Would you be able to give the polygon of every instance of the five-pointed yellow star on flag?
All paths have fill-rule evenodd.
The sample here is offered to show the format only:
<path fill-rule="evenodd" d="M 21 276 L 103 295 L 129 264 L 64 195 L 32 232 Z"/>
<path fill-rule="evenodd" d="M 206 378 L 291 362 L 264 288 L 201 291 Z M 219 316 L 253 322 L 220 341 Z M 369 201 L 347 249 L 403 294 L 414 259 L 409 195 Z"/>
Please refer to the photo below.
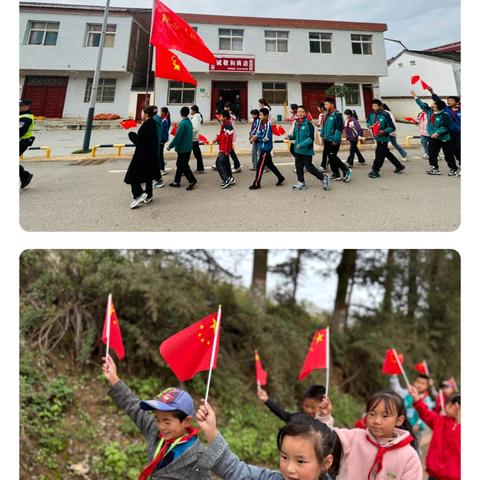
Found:
<path fill-rule="evenodd" d="M 320 333 L 316 336 L 315 340 L 317 344 L 321 343 L 323 340 L 324 334 Z"/>

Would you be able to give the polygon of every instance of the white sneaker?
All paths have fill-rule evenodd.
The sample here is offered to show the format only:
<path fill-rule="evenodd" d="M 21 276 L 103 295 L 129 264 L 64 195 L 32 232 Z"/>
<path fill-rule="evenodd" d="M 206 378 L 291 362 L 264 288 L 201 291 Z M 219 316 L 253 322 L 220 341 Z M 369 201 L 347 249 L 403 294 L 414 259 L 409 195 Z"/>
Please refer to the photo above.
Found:
<path fill-rule="evenodd" d="M 163 178 L 161 181 L 154 181 L 153 186 L 153 188 L 163 188 L 165 185 L 164 180 L 163 182 Z"/>
<path fill-rule="evenodd" d="M 242 166 L 241 164 L 238 168 L 232 169 L 232 173 L 237 173 L 241 172 Z"/>
<path fill-rule="evenodd" d="M 163 176 L 167 175 L 168 172 L 165 170 L 161 170 L 161 175 Z"/>
<path fill-rule="evenodd" d="M 132 200 L 131 205 L 130 203 L 130 208 L 133 209 L 137 207 L 146 200 L 148 196 L 147 193 L 143 193 L 143 194 L 136 198 Z"/>

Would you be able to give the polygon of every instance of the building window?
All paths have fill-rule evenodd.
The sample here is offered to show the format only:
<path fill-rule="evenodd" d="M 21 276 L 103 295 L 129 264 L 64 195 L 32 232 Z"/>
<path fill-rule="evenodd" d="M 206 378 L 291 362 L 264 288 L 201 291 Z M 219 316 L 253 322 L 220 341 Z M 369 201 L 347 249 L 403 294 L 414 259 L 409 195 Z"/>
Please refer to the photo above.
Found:
<path fill-rule="evenodd" d="M 270 105 L 283 105 L 287 103 L 287 83 L 279 83 L 265 82 L 262 86 L 262 97 L 265 98 Z"/>
<path fill-rule="evenodd" d="M 196 87 L 192 85 L 181 82 L 169 81 L 168 94 L 168 105 L 176 105 L 195 104 L 195 95 Z"/>
<path fill-rule="evenodd" d="M 402 63 L 398 63 L 398 67 L 401 68 L 403 68 L 404 64 Z"/>
<path fill-rule="evenodd" d="M 345 84 L 346 86 L 350 88 L 350 92 L 345 96 L 345 103 L 350 106 L 356 106 L 361 105 L 360 94 L 360 88 L 359 84 Z"/>
<path fill-rule="evenodd" d="M 274 31 L 266 30 L 265 33 L 265 44 L 266 52 L 282 52 L 280 53 L 288 52 L 288 43 L 289 31 Z"/>
<path fill-rule="evenodd" d="M 100 103 L 112 103 L 115 101 L 116 79 L 100 79 L 99 84 L 96 101 Z M 86 88 L 84 100 L 85 104 L 86 103 L 90 102 L 93 82 L 93 78 L 88 78 Z"/>
<path fill-rule="evenodd" d="M 309 32 L 310 50 L 311 54 L 312 53 L 332 54 L 332 33 L 327 33 Z"/>
<path fill-rule="evenodd" d="M 29 25 L 28 44 L 31 45 L 39 45 L 52 46 L 56 45 L 57 41 L 58 34 L 59 28 L 59 22 L 35 22 L 31 21 Z"/>
<path fill-rule="evenodd" d="M 244 30 L 238 29 L 219 29 L 219 50 L 228 51 L 243 51 L 243 46 Z"/>
<path fill-rule="evenodd" d="M 100 43 L 102 28 L 102 24 L 87 24 L 86 47 L 99 47 Z M 110 48 L 114 48 L 116 29 L 116 25 L 107 25 L 106 30 L 105 43 L 105 47 Z"/>
<path fill-rule="evenodd" d="M 417 65 L 416 64 L 416 61 L 412 60 L 414 61 L 410 61 L 410 65 L 413 66 Z"/>
<path fill-rule="evenodd" d="M 352 45 L 352 53 L 355 54 L 372 55 L 372 41 L 373 35 L 353 34 L 351 35 Z"/>

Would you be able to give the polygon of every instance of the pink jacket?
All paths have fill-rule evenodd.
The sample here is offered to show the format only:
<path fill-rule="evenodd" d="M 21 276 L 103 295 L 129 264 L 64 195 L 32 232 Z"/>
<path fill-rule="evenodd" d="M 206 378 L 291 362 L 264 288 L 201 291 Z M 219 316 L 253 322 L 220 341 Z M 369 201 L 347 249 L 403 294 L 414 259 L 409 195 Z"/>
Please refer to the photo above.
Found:
<path fill-rule="evenodd" d="M 420 459 L 416 451 L 410 444 L 398 449 L 385 452 L 383 459 L 383 467 L 377 475 L 368 479 L 368 474 L 374 462 L 378 449 L 366 439 L 367 434 L 373 442 L 378 443 L 375 438 L 368 430 L 360 429 L 352 429 L 334 428 L 340 439 L 343 449 L 343 455 L 337 480 L 423 480 L 423 471 Z M 394 429 L 395 438 L 382 446 L 388 447 L 399 443 L 410 435 L 406 430 Z M 328 419 L 320 419 L 331 426 L 333 425 L 333 418 Z"/>

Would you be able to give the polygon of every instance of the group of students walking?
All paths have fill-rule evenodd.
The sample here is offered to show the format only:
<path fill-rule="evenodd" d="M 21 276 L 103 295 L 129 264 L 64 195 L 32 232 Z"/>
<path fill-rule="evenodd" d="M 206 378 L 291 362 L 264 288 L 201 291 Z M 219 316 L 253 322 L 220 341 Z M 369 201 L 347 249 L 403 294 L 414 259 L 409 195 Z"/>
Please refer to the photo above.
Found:
<path fill-rule="evenodd" d="M 305 171 L 317 179 L 325 191 L 330 190 L 332 181 L 352 182 L 352 166 L 356 157 L 360 165 L 365 165 L 366 161 L 358 147 L 360 140 L 364 138 L 364 131 L 354 110 L 346 109 L 344 115 L 335 108 L 335 99 L 328 98 L 318 105 L 318 118 L 315 122 L 305 106 L 290 104 L 291 126 L 285 140 L 290 141 L 290 151 L 295 160 L 295 172 L 298 182 L 291 187 L 296 191 L 306 190 Z M 164 153 L 171 125 L 170 114 L 166 107 L 149 106 L 143 109 L 143 123 L 137 134 L 132 132 L 128 135 L 136 148 L 124 181 L 131 185 L 133 198 L 130 207 L 135 208 L 144 203 L 151 203 L 154 188 L 164 187 L 165 164 Z M 413 95 L 422 111 L 418 118 L 425 155 L 429 160 L 428 175 L 439 175 L 438 156 L 442 149 L 449 168 L 449 176 L 460 176 L 460 124 L 461 114 L 459 97 L 449 97 L 446 104 L 432 91 L 432 104 L 428 105 Z M 177 156 L 175 176 L 169 187 L 180 188 L 182 177 L 188 180 L 187 191 L 194 190 L 197 180 L 189 165 L 192 151 L 196 160 L 196 173 L 203 173 L 205 169 L 200 144 L 200 134 L 203 118 L 197 105 L 180 109 L 181 120 L 176 127 L 173 140 L 169 143 L 167 150 L 175 149 Z M 271 120 L 271 108 L 266 100 L 261 97 L 258 108 L 251 111 L 251 127 L 249 133 L 249 141 L 251 145 L 251 169 L 256 173 L 249 190 L 260 190 L 264 172 L 271 172 L 277 179 L 275 186 L 283 186 L 286 179 L 273 161 L 274 130 Z M 402 173 L 406 167 L 389 148 L 390 144 L 397 149 L 403 160 L 409 155 L 397 142 L 395 118 L 386 104 L 376 98 L 372 103 L 372 112 L 366 122 L 376 143 L 375 157 L 368 177 L 375 179 L 379 177 L 386 158 L 393 164 L 396 175 Z M 231 103 L 226 102 L 217 117 L 221 126 L 214 142 L 219 145 L 219 152 L 211 168 L 219 173 L 221 189 L 229 188 L 236 183 L 234 174 L 241 172 L 242 166 L 234 148 L 236 140 L 236 116 Z M 344 133 L 350 147 L 348 156 L 345 162 L 338 156 Z M 323 145 L 321 165 L 318 169 L 313 162 L 315 144 Z M 325 173 L 329 166 L 332 175 Z"/>

